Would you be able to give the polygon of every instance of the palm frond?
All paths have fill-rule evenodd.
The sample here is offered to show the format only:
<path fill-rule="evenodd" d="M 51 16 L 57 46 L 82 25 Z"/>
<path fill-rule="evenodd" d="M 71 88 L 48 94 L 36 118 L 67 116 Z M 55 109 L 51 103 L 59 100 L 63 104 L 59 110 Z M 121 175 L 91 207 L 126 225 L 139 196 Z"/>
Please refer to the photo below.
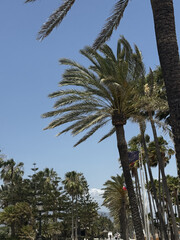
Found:
<path fill-rule="evenodd" d="M 73 129 L 72 133 L 74 136 L 80 133 L 89 128 L 93 125 L 101 124 L 104 120 L 105 118 L 106 120 L 107 116 L 106 114 L 102 114 L 98 113 L 99 114 L 96 114 L 92 115 L 87 117 L 89 118 L 85 118 L 83 122 L 80 123 L 82 124 L 78 126 Z M 106 123 L 108 121 L 107 119 Z"/>
<path fill-rule="evenodd" d="M 96 68 L 99 68 L 99 66 L 95 58 L 94 59 L 95 52 L 96 51 L 92 48 L 88 46 L 84 47 L 86 48 L 80 50 L 80 53 L 90 60 Z"/>
<path fill-rule="evenodd" d="M 25 3 L 31 2 L 35 2 L 37 0 L 26 0 Z"/>
<path fill-rule="evenodd" d="M 113 135 L 115 131 L 115 130 L 114 126 L 110 131 L 99 140 L 99 143 L 106 139 L 107 138 Z"/>
<path fill-rule="evenodd" d="M 54 120 L 50 123 L 49 124 L 46 128 L 43 129 L 45 130 L 55 128 L 55 127 L 60 126 L 66 123 L 68 123 L 79 120 L 80 119 L 82 119 L 83 111 L 74 111 L 76 112 L 72 112 L 65 114 L 62 116 Z M 50 113 L 46 113 L 42 115 L 44 116 L 42 117 L 52 117 L 48 115 Z"/>
<path fill-rule="evenodd" d="M 78 72 L 74 73 L 70 68 L 68 71 L 67 69 L 63 75 L 63 78 L 59 84 L 61 86 L 70 86 L 72 85 L 77 87 L 82 87 L 86 90 L 85 91 L 97 96 L 100 96 L 105 99 L 112 104 L 113 101 L 110 93 L 105 86 L 101 84 L 101 81 L 97 78 L 87 78 L 82 74 Z"/>
<path fill-rule="evenodd" d="M 48 97 L 52 98 L 59 97 L 67 95 L 72 95 L 72 93 L 75 97 L 76 95 L 78 96 L 82 96 L 82 97 L 91 95 L 90 93 L 82 91 L 80 91 L 76 89 L 68 89 L 66 90 L 62 90 L 49 94 Z"/>
<path fill-rule="evenodd" d="M 92 64 L 93 62 L 93 71 L 97 73 L 100 77 L 100 73 L 102 73 L 107 70 L 108 70 L 108 62 L 107 64 L 108 59 L 105 58 L 96 51 L 91 47 L 85 47 L 83 51 L 83 53 L 85 53 L 89 60 L 93 59 Z M 90 69 L 92 69 L 92 66 L 90 66 Z M 109 63 L 111 63 L 110 60 Z M 95 61 L 95 65 L 94 63 Z"/>
<path fill-rule="evenodd" d="M 48 19 L 47 22 L 44 23 L 40 31 L 39 31 L 37 39 L 40 40 L 42 40 L 50 34 L 52 30 L 60 24 L 68 12 L 71 8 L 72 6 L 75 2 L 75 0 L 66 0 Z"/>
<path fill-rule="evenodd" d="M 75 61 L 69 59 L 63 58 L 59 60 L 60 64 L 65 65 L 72 66 L 70 67 L 75 67 L 75 68 L 71 68 L 71 72 L 72 70 L 73 69 L 75 71 L 81 70 L 83 73 L 92 78 L 95 78 L 95 75 L 91 72 L 85 67 L 83 65 L 79 64 Z"/>
<path fill-rule="evenodd" d="M 99 49 L 101 53 L 102 52 L 108 59 L 110 59 L 114 62 L 116 62 L 116 58 L 112 50 L 107 44 L 103 44 Z"/>
<path fill-rule="evenodd" d="M 115 5 L 113 11 L 112 10 L 112 14 L 108 19 L 107 17 L 106 23 L 99 35 L 95 41 L 92 48 L 97 49 L 111 37 L 113 30 L 117 28 L 122 17 L 125 9 L 128 4 L 129 0 L 119 0 Z"/>
<path fill-rule="evenodd" d="M 90 121 L 92 117 L 92 115 L 88 116 L 82 116 L 77 118 L 79 119 L 76 119 L 77 121 L 66 128 L 57 134 L 56 136 L 60 136 L 60 135 L 69 131 L 80 126 L 84 125 L 84 122 Z"/>
<path fill-rule="evenodd" d="M 103 127 L 106 123 L 105 121 L 104 123 L 101 123 L 94 126 L 96 127 L 94 127 L 86 134 L 73 146 L 75 147 L 86 140 L 88 138 L 94 134 L 99 128 Z"/>
<path fill-rule="evenodd" d="M 45 129 L 45 130 L 47 129 L 56 128 L 54 127 L 59 126 L 66 123 L 78 120 L 80 120 L 86 117 L 91 113 L 94 111 L 99 111 L 100 113 L 100 108 L 99 110 L 95 109 L 90 106 L 82 108 L 80 108 L 80 107 L 76 109 L 76 108 L 72 111 L 68 109 L 68 111 L 66 111 L 66 113 L 62 110 L 53 111 L 45 113 L 42 116 L 43 118 L 52 117 L 59 115 L 61 115 L 61 117 L 59 117 L 51 122 Z"/>
<path fill-rule="evenodd" d="M 130 62 L 132 58 L 133 51 L 130 44 L 129 43 L 125 38 L 126 37 L 122 36 L 121 37 L 119 40 L 119 41 L 122 45 L 123 49 L 122 47 L 122 51 L 121 54 L 120 54 L 118 59 L 122 60 L 122 59 L 127 62 Z"/>
<path fill-rule="evenodd" d="M 82 96 L 74 95 L 70 95 L 63 97 L 62 97 L 58 100 L 56 102 L 53 107 L 56 108 L 62 107 L 62 106 L 74 104 L 74 103 L 79 102 L 79 103 L 84 100 L 92 102 L 92 101 L 95 102 L 95 99 L 91 97 L 91 96 L 88 92 L 87 95 Z"/>
<path fill-rule="evenodd" d="M 71 106 L 59 109 L 56 111 L 49 112 L 42 115 L 43 118 L 55 116 L 55 115 L 60 114 L 67 112 L 74 112 L 79 111 L 83 113 L 86 112 L 90 113 L 89 114 L 94 111 L 101 110 L 98 108 L 103 108 L 103 105 L 102 105 L 98 103 L 92 102 L 88 102 L 84 101 L 83 103 L 78 103 Z"/>

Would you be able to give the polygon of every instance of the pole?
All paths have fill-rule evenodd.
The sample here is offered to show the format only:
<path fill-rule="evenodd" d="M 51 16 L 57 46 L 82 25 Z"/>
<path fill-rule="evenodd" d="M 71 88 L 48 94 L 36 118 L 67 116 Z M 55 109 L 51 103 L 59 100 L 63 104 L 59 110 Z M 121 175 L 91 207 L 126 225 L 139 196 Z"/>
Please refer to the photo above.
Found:
<path fill-rule="evenodd" d="M 42 228 L 41 221 L 41 211 L 39 211 L 39 231 L 37 240 L 42 240 L 41 232 Z"/>

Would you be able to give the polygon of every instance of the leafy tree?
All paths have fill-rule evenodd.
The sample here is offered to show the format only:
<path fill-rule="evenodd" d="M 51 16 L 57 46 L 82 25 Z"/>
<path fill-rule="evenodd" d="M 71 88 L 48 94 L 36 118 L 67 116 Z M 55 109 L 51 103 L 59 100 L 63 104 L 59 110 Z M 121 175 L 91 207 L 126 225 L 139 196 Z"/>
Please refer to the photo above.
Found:
<path fill-rule="evenodd" d="M 32 167 L 33 173 L 28 179 L 23 179 L 23 172 L 21 168 L 22 164 L 17 164 L 13 161 L 8 162 L 8 164 L 1 162 L 2 170 L 1 169 L 2 176 L 6 176 L 5 180 L 1 186 L 0 193 L 0 202 L 2 210 L 0 214 L 0 224 L 5 224 L 5 228 L 0 228 L 0 238 L 4 239 L 8 239 L 10 232 L 11 234 L 11 239 L 34 240 L 37 234 L 39 225 L 39 214 L 37 206 L 42 203 L 43 209 L 41 213 L 42 229 L 42 236 L 46 238 L 51 238 L 54 240 L 61 236 L 63 239 L 70 236 L 71 228 L 70 230 L 71 214 L 71 203 L 70 194 L 63 190 L 63 185 L 60 185 L 61 180 L 53 169 L 46 168 L 42 171 L 38 171 L 35 163 L 33 169 Z M 83 227 L 87 219 L 85 219 L 88 213 L 88 220 L 92 223 L 97 214 L 98 207 L 97 203 L 92 200 L 89 195 L 87 182 L 82 173 L 76 173 L 75 186 L 70 180 L 66 186 L 68 189 L 69 193 L 74 194 L 74 204 L 75 228 Z M 90 231 L 87 236 L 91 236 Z M 10 227 L 12 231 L 8 231 Z"/>
<path fill-rule="evenodd" d="M 31 177 L 30 182 L 28 196 L 28 198 L 31 203 L 33 209 L 33 213 L 37 222 L 38 222 L 39 216 L 39 215 L 37 207 L 40 203 L 43 207 L 41 219 L 42 217 L 42 232 L 43 236 L 54 234 L 50 237 L 55 237 L 55 235 L 59 234 L 60 229 L 57 230 L 58 226 L 59 226 L 58 221 L 60 220 L 62 221 L 63 216 L 63 212 L 66 208 L 64 202 L 68 199 L 64 196 L 61 185 L 60 187 L 59 185 L 60 179 L 55 171 L 52 169 L 45 168 L 43 171 L 39 171 L 34 173 Z M 53 226 L 54 228 L 54 233 L 52 230 Z"/>
<path fill-rule="evenodd" d="M 140 55 L 138 48 L 135 47 L 136 52 L 134 53 L 127 41 L 123 37 L 118 41 L 117 48 L 117 58 L 113 53 L 113 52 L 109 46 L 105 45 L 100 49 L 101 54 L 89 47 L 88 47 L 80 52 L 92 62 L 91 71 L 75 62 L 67 59 L 63 59 L 59 62 L 72 68 L 66 70 L 60 83 L 61 87 L 66 86 L 66 90 L 61 90 L 49 95 L 51 98 L 59 97 L 54 106 L 56 110 L 44 114 L 43 117 L 58 117 L 52 121 L 46 129 L 50 129 L 68 123 L 72 123 L 70 125 L 58 134 L 59 135 L 68 131 L 71 131 L 74 136 L 86 130 L 91 129 L 74 145 L 76 146 L 84 141 L 99 129 L 105 125 L 111 120 L 114 127 L 99 141 L 101 141 L 110 136 L 115 132 L 117 137 L 118 148 L 126 184 L 127 186 L 132 213 L 134 221 L 134 225 L 138 240 L 139 239 L 143 239 L 143 234 L 142 227 L 132 181 L 129 168 L 128 159 L 127 146 L 124 133 L 124 126 L 128 119 L 132 118 L 137 113 L 137 109 L 134 103 L 138 102 L 138 96 L 135 90 L 135 85 L 136 81 L 139 76 L 138 66 L 138 62 Z M 67 88 L 72 86 L 76 88 Z"/>
<path fill-rule="evenodd" d="M 20 230 L 18 236 L 19 234 L 18 239 L 25 240 L 34 240 L 36 236 L 36 233 L 32 225 L 25 225 L 25 226 L 23 225 Z"/>
<path fill-rule="evenodd" d="M 94 227 L 93 231 L 94 233 L 94 237 L 102 238 L 107 237 L 106 235 L 105 237 L 105 233 L 107 235 L 107 232 L 110 231 L 114 232 L 114 222 L 109 217 L 104 214 L 99 214 L 94 220 Z"/>
<path fill-rule="evenodd" d="M 78 208 L 78 218 L 79 230 L 81 230 L 81 234 L 83 231 L 84 233 L 85 238 L 90 239 L 88 238 L 93 239 L 96 233 L 96 225 L 95 220 L 97 219 L 99 206 L 98 206 L 97 202 L 93 201 L 91 198 L 89 193 L 87 193 L 79 199 Z"/>
<path fill-rule="evenodd" d="M 25 226 L 26 226 L 31 223 L 32 220 L 33 222 L 32 210 L 28 203 L 22 202 L 19 203 L 14 204 L 16 205 L 11 205 L 3 209 L 3 210 L 0 214 L 0 223 L 2 224 L 6 224 L 6 225 L 11 227 L 11 236 L 13 237 L 18 236 L 19 232 L 20 232 L 22 227 Z"/>

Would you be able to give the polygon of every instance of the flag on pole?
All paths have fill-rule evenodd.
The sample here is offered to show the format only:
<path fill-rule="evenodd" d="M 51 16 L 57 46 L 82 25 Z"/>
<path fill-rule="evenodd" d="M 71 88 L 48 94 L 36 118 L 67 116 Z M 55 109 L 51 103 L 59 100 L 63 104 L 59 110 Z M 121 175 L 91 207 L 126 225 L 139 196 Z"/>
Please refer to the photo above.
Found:
<path fill-rule="evenodd" d="M 128 157 L 129 163 L 130 165 L 134 163 L 135 163 L 135 161 L 139 160 L 139 151 L 131 151 L 133 152 L 128 152 Z"/>

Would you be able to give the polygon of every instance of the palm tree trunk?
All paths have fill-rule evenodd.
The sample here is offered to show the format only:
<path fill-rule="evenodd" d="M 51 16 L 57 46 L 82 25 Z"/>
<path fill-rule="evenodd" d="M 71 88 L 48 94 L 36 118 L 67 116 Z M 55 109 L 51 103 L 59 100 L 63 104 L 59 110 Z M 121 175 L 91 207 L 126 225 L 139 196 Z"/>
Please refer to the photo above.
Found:
<path fill-rule="evenodd" d="M 123 124 L 118 124 L 117 122 L 113 122 L 113 125 L 115 125 L 116 131 L 117 140 L 117 144 L 119 152 L 124 175 L 125 181 L 127 187 L 130 205 L 132 214 L 134 229 L 135 229 L 136 237 L 137 240 L 141 240 L 144 239 L 143 229 L 141 220 L 138 208 L 137 201 L 135 194 L 132 180 L 129 167 L 128 158 L 127 144 L 125 139 L 124 130 Z"/>
<path fill-rule="evenodd" d="M 165 221 L 165 210 L 164 203 L 164 199 L 162 199 L 163 193 L 162 195 L 161 188 L 161 174 L 160 165 L 158 162 L 158 188 L 159 198 L 159 202 L 161 205 L 161 213 L 162 215 L 164 223 Z"/>
<path fill-rule="evenodd" d="M 156 240 L 155 234 L 155 230 L 153 220 L 153 213 L 151 200 L 150 195 L 149 188 L 148 184 L 149 186 L 148 181 L 148 177 L 147 172 L 146 165 L 147 164 L 143 163 L 145 174 L 146 183 L 147 187 L 147 191 L 148 197 L 149 205 L 151 220 L 151 228 L 152 232 L 151 230 L 152 234 L 153 240 Z"/>
<path fill-rule="evenodd" d="M 11 223 L 11 237 L 14 238 L 15 238 L 15 234 L 16 236 L 15 231 L 15 223 L 13 223 L 15 222 Z"/>
<path fill-rule="evenodd" d="M 136 182 L 137 180 L 138 192 L 139 198 L 141 209 L 142 215 L 143 223 L 145 226 L 144 219 L 144 211 L 142 198 L 141 193 L 141 187 L 139 181 L 138 170 L 137 173 L 135 176 Z"/>
<path fill-rule="evenodd" d="M 166 207 L 167 205 L 165 201 L 165 194 L 164 185 L 160 182 L 162 181 L 159 182 L 160 188 L 160 197 L 161 195 L 161 187 L 162 189 L 162 197 L 161 197 L 163 212 L 163 214 L 164 212 L 163 217 L 165 221 L 165 216 L 167 220 L 167 216 Z"/>
<path fill-rule="evenodd" d="M 145 128 L 145 124 L 144 122 L 140 122 L 139 124 L 141 136 L 141 139 L 145 154 L 145 156 L 148 168 L 149 175 L 151 183 L 154 196 L 155 202 L 156 202 L 157 212 L 160 223 L 160 231 L 161 239 L 163 239 L 163 235 L 165 240 L 168 240 L 168 237 L 164 220 L 163 219 L 161 212 L 162 212 L 162 208 L 158 200 L 156 188 L 155 186 L 153 177 L 151 169 L 150 164 L 148 153 L 148 149 L 147 148 L 145 139 L 144 134 Z"/>
<path fill-rule="evenodd" d="M 168 102 L 170 110 L 170 124 L 172 128 L 174 139 L 176 154 L 178 173 L 180 180 L 180 69 L 179 54 L 177 40 L 176 35 L 174 13 L 173 0 L 162 0 L 164 1 L 156 0 L 151 0 L 151 4 L 153 12 L 157 45 L 159 57 L 166 88 Z"/>
<path fill-rule="evenodd" d="M 124 200 L 122 203 L 122 206 L 119 213 L 119 217 L 121 232 L 121 236 L 124 240 L 128 240 L 129 238 L 128 233 L 127 229 L 128 230 L 127 222 L 126 211 L 126 205 Z"/>
<path fill-rule="evenodd" d="M 179 196 L 179 192 L 177 189 L 176 193 L 176 197 L 175 195 L 177 208 L 178 216 L 180 219 L 180 209 Z"/>
<path fill-rule="evenodd" d="M 138 175 L 137 169 L 134 171 L 136 171 L 135 174 L 135 185 L 136 193 L 137 201 L 139 208 L 141 219 L 142 219 L 143 227 L 145 227 L 144 216 L 144 211 L 142 201 L 140 187 Z"/>
<path fill-rule="evenodd" d="M 151 126 L 152 128 L 155 144 L 156 148 L 156 152 L 159 164 L 160 170 L 161 170 L 162 180 L 164 188 L 166 195 L 167 200 L 170 213 L 172 221 L 173 228 L 175 240 L 179 240 L 178 228 L 177 227 L 176 220 L 173 209 L 172 204 L 172 203 L 168 187 L 167 182 L 166 176 L 165 176 L 163 160 L 162 159 L 159 145 L 158 141 L 157 134 L 154 122 L 151 113 L 149 113 Z"/>

